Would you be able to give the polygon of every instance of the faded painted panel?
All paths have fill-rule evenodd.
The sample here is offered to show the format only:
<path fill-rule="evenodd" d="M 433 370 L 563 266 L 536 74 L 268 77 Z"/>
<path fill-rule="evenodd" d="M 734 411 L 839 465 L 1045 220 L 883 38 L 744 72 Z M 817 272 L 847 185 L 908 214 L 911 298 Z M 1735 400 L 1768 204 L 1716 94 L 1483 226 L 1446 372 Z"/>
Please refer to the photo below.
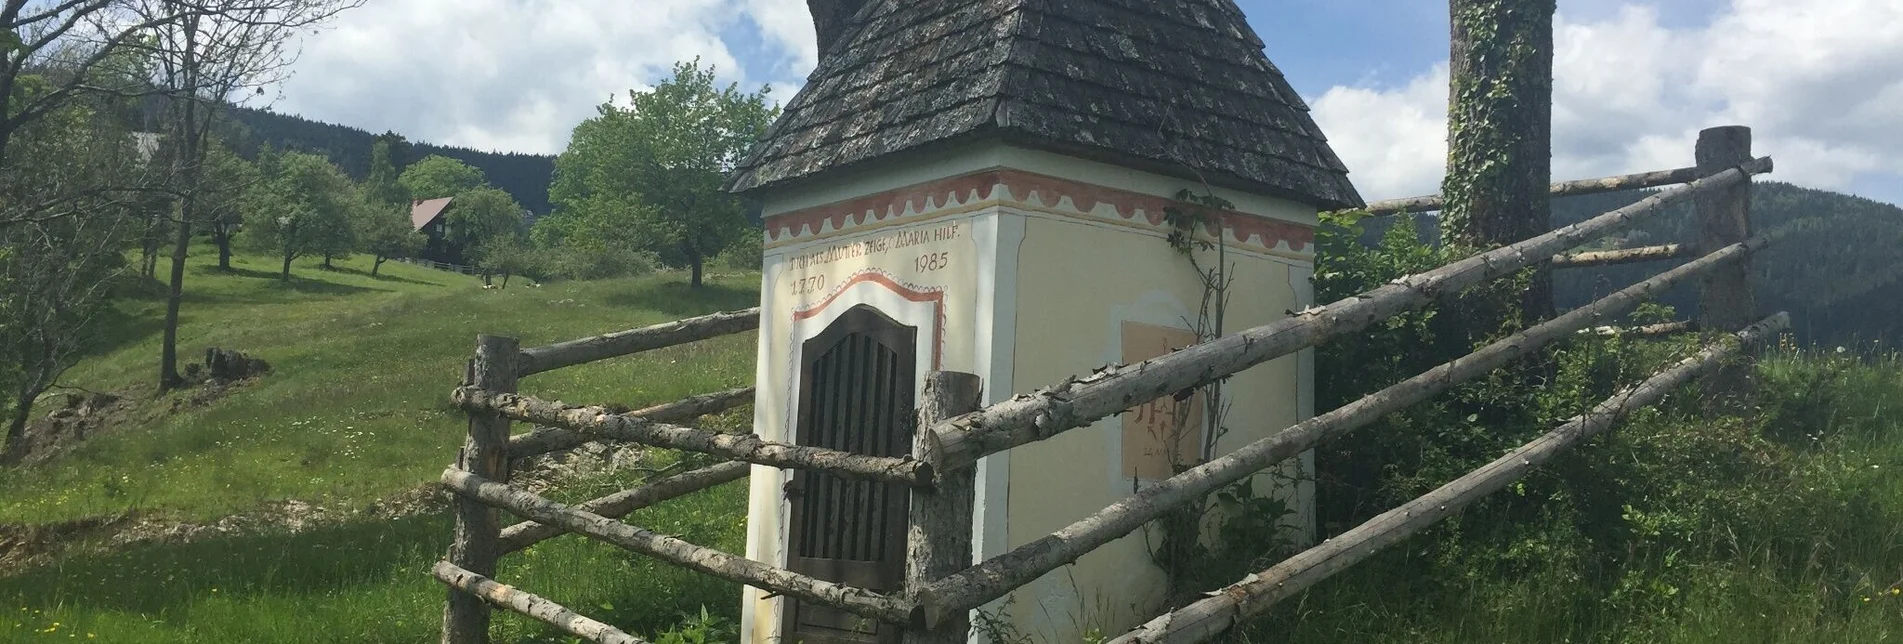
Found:
<path fill-rule="evenodd" d="M 1159 481 L 1176 474 L 1174 464 L 1192 462 L 1200 453 L 1204 435 L 1204 396 L 1200 391 L 1186 399 L 1168 397 L 1149 402 L 1122 416 L 1122 472 L 1145 481 Z M 1126 321 L 1122 325 L 1122 363 L 1129 364 L 1161 356 L 1197 343 L 1197 336 L 1191 331 L 1163 326 Z"/>

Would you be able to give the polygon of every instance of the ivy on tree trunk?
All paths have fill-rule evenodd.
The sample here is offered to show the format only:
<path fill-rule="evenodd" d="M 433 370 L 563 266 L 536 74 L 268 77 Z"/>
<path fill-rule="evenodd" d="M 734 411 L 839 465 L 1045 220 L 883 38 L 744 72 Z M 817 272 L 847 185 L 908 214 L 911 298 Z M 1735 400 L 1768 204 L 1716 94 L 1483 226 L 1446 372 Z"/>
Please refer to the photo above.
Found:
<path fill-rule="evenodd" d="M 1446 206 L 1440 217 L 1444 241 L 1480 248 L 1514 243 L 1550 231 L 1551 137 L 1555 0 L 1451 0 L 1451 75 L 1447 174 L 1441 187 Z M 1477 335 L 1518 327 L 1553 314 L 1551 275 L 1543 270 L 1534 273 L 1515 301 L 1511 294 L 1479 295 L 1468 326 Z"/>

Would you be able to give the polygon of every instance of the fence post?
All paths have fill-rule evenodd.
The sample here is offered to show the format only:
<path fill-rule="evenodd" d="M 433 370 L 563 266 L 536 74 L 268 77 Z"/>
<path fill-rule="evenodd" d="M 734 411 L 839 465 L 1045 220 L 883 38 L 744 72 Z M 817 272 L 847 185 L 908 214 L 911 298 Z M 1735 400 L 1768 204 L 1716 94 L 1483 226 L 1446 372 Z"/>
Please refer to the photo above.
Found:
<path fill-rule="evenodd" d="M 972 565 L 972 541 L 975 486 L 975 466 L 952 470 L 936 470 L 938 483 L 932 490 L 913 489 L 910 500 L 905 583 L 906 596 L 917 597 L 917 590 Z M 913 455 L 924 463 L 939 463 L 940 446 L 932 427 L 939 421 L 977 410 L 982 392 L 982 380 L 974 374 L 954 372 L 931 372 L 926 376 L 913 445 Z M 961 613 L 946 616 L 934 628 L 915 623 L 907 627 L 902 640 L 903 644 L 963 644 L 969 637 L 968 615 Z"/>
<path fill-rule="evenodd" d="M 1751 324 L 1758 318 L 1750 277 L 1752 270 L 1749 257 L 1709 272 L 1704 281 L 1699 302 L 1699 321 L 1702 328 L 1725 333 L 1734 332 Z M 1705 255 L 1752 237 L 1750 214 L 1752 187 L 1749 176 L 1732 188 L 1705 192 L 1696 199 L 1699 224 L 1698 254 Z M 1701 131 L 1696 146 L 1696 160 L 1699 177 L 1710 176 L 1752 161 L 1752 131 L 1746 126 L 1722 126 Z M 1708 380 L 1713 393 L 1723 398 L 1745 393 L 1748 384 L 1747 367 L 1732 365 L 1721 369 Z"/>
<path fill-rule="evenodd" d="M 453 541 L 448 554 L 449 563 L 486 577 L 494 577 L 500 552 L 500 511 L 468 497 L 457 497 L 455 507 L 456 523 Z M 457 461 L 457 468 L 489 480 L 507 483 L 509 475 L 508 444 L 511 422 L 497 414 L 488 412 L 470 412 L 468 435 Z M 470 363 L 465 378 L 466 385 L 499 392 L 517 393 L 516 357 L 519 352 L 518 339 L 481 334 L 478 338 L 475 358 Z M 442 644 L 488 644 L 490 609 L 482 599 L 455 589 L 449 589 L 444 616 Z"/>

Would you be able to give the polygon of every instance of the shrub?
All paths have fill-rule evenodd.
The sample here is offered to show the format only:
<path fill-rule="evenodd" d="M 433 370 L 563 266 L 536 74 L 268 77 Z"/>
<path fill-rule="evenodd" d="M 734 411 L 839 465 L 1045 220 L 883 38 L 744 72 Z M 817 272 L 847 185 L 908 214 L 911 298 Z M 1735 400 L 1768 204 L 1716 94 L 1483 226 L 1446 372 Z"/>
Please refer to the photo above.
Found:
<path fill-rule="evenodd" d="M 563 280 L 592 280 L 639 276 L 652 273 L 660 263 L 651 253 L 625 247 L 602 245 L 585 246 L 567 246 L 543 249 L 537 252 L 537 277 L 548 281 Z"/>

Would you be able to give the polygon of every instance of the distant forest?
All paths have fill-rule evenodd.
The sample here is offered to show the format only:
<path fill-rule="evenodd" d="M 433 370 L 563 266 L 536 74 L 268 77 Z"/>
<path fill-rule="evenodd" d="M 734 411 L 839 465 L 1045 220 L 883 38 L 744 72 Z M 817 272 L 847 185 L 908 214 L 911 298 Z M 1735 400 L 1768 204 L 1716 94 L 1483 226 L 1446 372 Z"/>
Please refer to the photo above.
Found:
<path fill-rule="evenodd" d="M 250 158 L 266 143 L 278 149 L 326 155 L 354 180 L 362 181 L 368 173 L 372 145 L 380 136 L 357 128 L 314 121 L 300 117 L 247 108 L 234 108 L 231 113 L 233 125 L 224 135 L 238 153 Z M 396 163 L 401 167 L 431 155 L 439 155 L 456 159 L 483 171 L 490 185 L 508 192 L 523 206 L 538 215 L 547 215 L 550 210 L 548 191 L 554 171 L 554 156 L 488 152 L 408 141 L 398 146 Z M 381 136 L 401 138 L 391 133 Z"/>
<path fill-rule="evenodd" d="M 1760 233 L 1791 225 L 1797 232 L 1754 256 L 1757 304 L 1761 311 L 1789 311 L 1793 317 L 1793 330 L 1799 342 L 1824 346 L 1856 346 L 1879 340 L 1892 346 L 1903 341 L 1903 207 L 1863 198 L 1775 182 L 1755 183 L 1752 208 L 1753 224 Z M 1566 269 L 1555 272 L 1555 301 L 1561 310 L 1577 307 L 1668 269 L 1670 261 L 1620 266 Z M 1697 239 L 1695 205 L 1689 201 L 1675 205 L 1616 239 L 1603 240 L 1594 249 L 1692 242 Z M 1634 191 L 1556 199 L 1553 203 L 1553 226 L 1566 226 L 1639 201 L 1653 191 Z M 1695 283 L 1669 292 L 1659 300 L 1676 308 L 1683 320 L 1695 315 L 1698 289 Z M 1363 240 L 1374 243 L 1397 218 L 1387 217 L 1368 220 Z M 1425 240 L 1436 237 L 1432 215 L 1421 215 L 1414 219 Z"/>

